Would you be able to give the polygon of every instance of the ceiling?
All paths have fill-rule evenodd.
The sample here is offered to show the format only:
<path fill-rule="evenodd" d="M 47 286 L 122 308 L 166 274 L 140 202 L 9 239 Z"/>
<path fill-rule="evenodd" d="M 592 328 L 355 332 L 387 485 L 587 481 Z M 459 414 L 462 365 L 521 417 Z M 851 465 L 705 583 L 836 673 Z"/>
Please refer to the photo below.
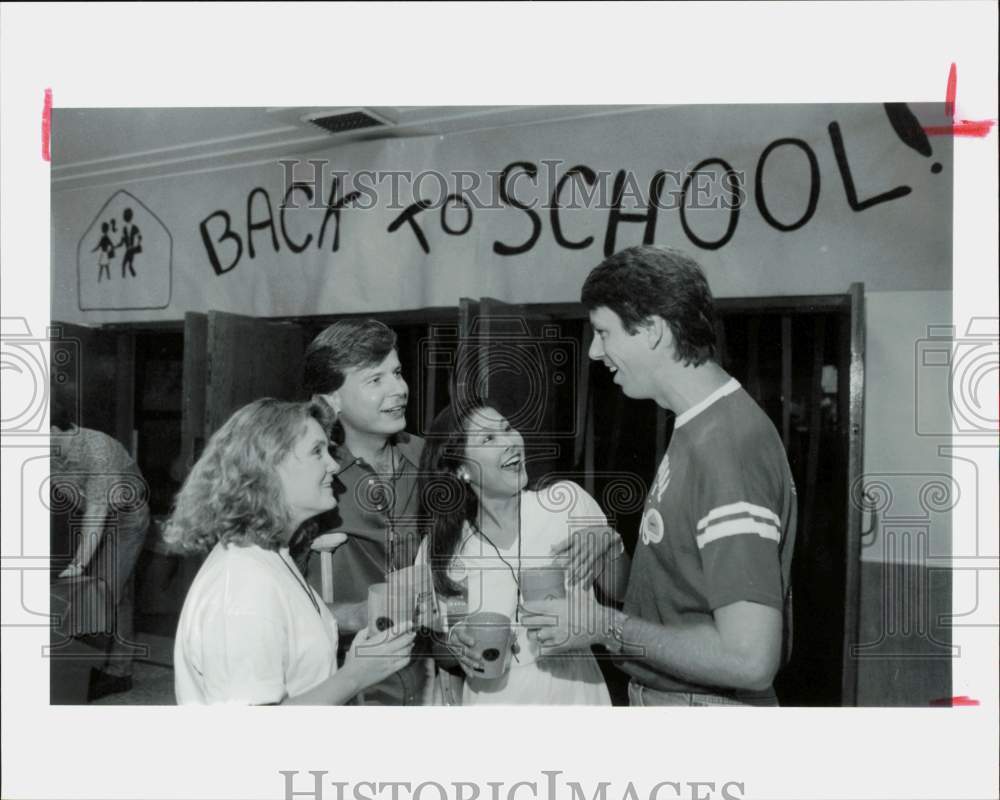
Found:
<path fill-rule="evenodd" d="M 327 107 L 271 108 L 66 108 L 53 110 L 52 137 L 52 187 L 54 191 L 129 182 L 154 177 L 211 171 L 272 160 L 277 157 L 328 149 L 347 142 L 386 138 L 442 135 L 550 121 L 603 115 L 641 108 L 632 106 L 403 106 L 344 109 Z M 308 122 L 310 117 L 359 110 L 385 120 L 385 126 L 332 134 Z"/>

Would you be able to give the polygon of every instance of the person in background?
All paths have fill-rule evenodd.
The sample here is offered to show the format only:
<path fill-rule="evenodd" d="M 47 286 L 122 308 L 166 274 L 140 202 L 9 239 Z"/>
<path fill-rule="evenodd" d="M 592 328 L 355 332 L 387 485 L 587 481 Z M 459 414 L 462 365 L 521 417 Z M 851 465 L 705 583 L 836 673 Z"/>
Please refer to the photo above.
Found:
<path fill-rule="evenodd" d="M 53 519 L 53 571 L 63 580 L 87 576 L 102 579 L 111 595 L 114 608 L 112 631 L 105 649 L 106 657 L 102 666 L 91 670 L 88 700 L 129 691 L 133 686 L 133 657 L 138 652 L 134 627 L 135 569 L 149 526 L 148 487 L 134 460 L 117 440 L 99 431 L 77 426 L 75 422 L 77 383 L 53 381 L 50 427 L 52 509 L 72 507 L 69 521 Z M 57 541 L 61 522 L 69 522 L 69 527 L 81 529 L 77 542 Z"/>
<path fill-rule="evenodd" d="M 370 585 L 386 581 L 387 572 L 413 565 L 419 543 L 417 475 L 423 446 L 423 440 L 405 431 L 409 392 L 396 349 L 396 333 L 375 319 L 350 319 L 337 322 L 322 331 L 307 348 L 304 366 L 304 390 L 327 404 L 337 415 L 330 437 L 334 440 L 333 456 L 341 466 L 333 488 L 338 502 L 336 513 L 322 523 L 328 532 L 315 538 L 301 537 L 292 548 L 312 586 L 321 589 L 320 550 L 332 550 L 334 610 L 345 642 L 367 624 L 367 598 Z M 417 658 L 410 667 L 395 674 L 363 694 L 366 705 L 419 705 L 426 685 L 426 665 Z"/>
<path fill-rule="evenodd" d="M 595 333 L 589 356 L 604 363 L 626 396 L 649 399 L 677 414 L 672 437 L 648 494 L 622 612 L 579 600 L 580 618 L 597 626 L 598 634 L 589 635 L 563 617 L 556 626 L 540 626 L 533 635 L 551 653 L 589 641 L 601 641 L 622 654 L 622 667 L 630 675 L 629 696 L 632 705 L 777 705 L 772 680 L 790 649 L 792 555 L 796 529 L 796 493 L 785 451 L 772 422 L 741 386 L 715 361 L 715 309 L 707 280 L 696 262 L 677 250 L 648 246 L 628 248 L 610 257 L 590 272 L 580 294 Z M 533 611 L 546 612 L 543 602 Z"/>
<path fill-rule="evenodd" d="M 338 634 L 336 620 L 305 580 L 289 554 L 288 542 L 301 527 L 336 504 L 331 485 L 337 465 L 329 453 L 329 410 L 320 404 L 287 402 L 267 398 L 256 401 L 235 412 L 213 436 L 182 487 L 163 533 L 166 542 L 188 552 L 210 551 L 187 594 L 179 620 L 174 649 L 175 688 L 178 704 L 340 704 L 407 664 L 415 635 L 403 626 L 398 636 L 361 634 L 338 670 Z"/>
<path fill-rule="evenodd" d="M 534 567 L 568 566 L 567 582 L 593 600 L 595 585 L 608 599 L 616 599 L 616 586 L 623 586 L 629 563 L 619 535 L 608 526 L 598 503 L 577 484 L 561 480 L 538 492 L 528 488 L 523 437 L 486 399 L 466 398 L 442 411 L 431 425 L 421 469 L 421 492 L 432 531 L 422 544 L 417 562 L 430 564 L 444 632 L 452 622 L 448 615 L 449 602 L 457 597 L 468 611 L 496 612 L 508 617 L 515 627 L 515 653 L 506 674 L 498 678 L 465 677 L 463 686 L 459 670 L 444 668 L 442 697 L 445 703 L 482 704 L 611 705 L 610 696 L 598 665 L 587 645 L 559 659 L 538 659 L 538 646 L 527 639 L 527 630 L 520 622 L 523 575 Z M 474 647 L 474 639 L 464 639 L 461 627 L 452 632 L 459 649 Z M 483 667 L 462 654 L 472 672 Z"/>

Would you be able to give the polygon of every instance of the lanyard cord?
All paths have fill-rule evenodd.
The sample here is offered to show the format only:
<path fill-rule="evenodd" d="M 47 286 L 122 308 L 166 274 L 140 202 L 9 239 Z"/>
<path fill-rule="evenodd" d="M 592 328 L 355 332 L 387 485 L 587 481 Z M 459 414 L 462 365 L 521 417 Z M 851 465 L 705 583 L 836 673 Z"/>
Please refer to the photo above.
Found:
<path fill-rule="evenodd" d="M 390 566 L 394 569 L 400 569 L 397 559 L 398 553 L 398 544 L 396 540 L 395 508 L 396 504 L 396 489 L 398 482 L 402 475 L 402 460 L 397 468 L 396 455 L 396 445 L 390 445 L 390 488 L 389 495 L 386 499 L 386 507 L 385 514 L 389 532 L 388 553 Z M 411 489 L 411 495 L 415 485 Z"/>
<path fill-rule="evenodd" d="M 517 538 L 517 569 L 515 569 L 503 555 L 498 547 L 489 536 L 486 535 L 475 522 L 470 522 L 471 525 L 476 533 L 493 547 L 501 561 L 505 564 L 510 571 L 515 583 L 516 594 L 515 607 L 515 622 L 519 622 L 519 618 L 521 595 L 521 588 L 520 577 L 522 556 L 520 524 L 518 525 Z"/>
<path fill-rule="evenodd" d="M 297 569 L 290 564 L 279 552 L 279 558 L 299 585 L 307 595 L 316 611 L 321 617 L 322 615 L 319 605 L 315 597 L 298 573 Z"/>
<path fill-rule="evenodd" d="M 384 508 L 375 509 L 384 513 L 388 536 L 388 540 L 386 544 L 387 558 L 390 570 L 400 568 L 397 559 L 396 522 L 395 514 L 397 486 L 405 467 L 404 459 L 400 458 L 397 464 L 396 445 L 390 445 L 390 469 L 388 486 L 383 483 L 378 487 L 384 499 Z M 385 474 L 376 472 L 373 465 L 367 465 L 369 472 L 368 481 L 373 481 Z M 405 509 L 416 487 L 415 481 L 404 504 Z"/>

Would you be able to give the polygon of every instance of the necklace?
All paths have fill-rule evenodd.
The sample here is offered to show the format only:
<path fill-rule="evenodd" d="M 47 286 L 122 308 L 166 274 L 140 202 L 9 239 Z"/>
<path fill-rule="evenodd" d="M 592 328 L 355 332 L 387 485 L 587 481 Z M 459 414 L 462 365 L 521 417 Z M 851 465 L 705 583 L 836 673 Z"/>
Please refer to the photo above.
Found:
<path fill-rule="evenodd" d="M 279 551 L 279 558 L 288 570 L 294 579 L 300 586 L 306 594 L 318 614 L 322 616 L 320 607 L 313 593 L 305 583 L 301 577 L 297 569 L 286 560 Z"/>

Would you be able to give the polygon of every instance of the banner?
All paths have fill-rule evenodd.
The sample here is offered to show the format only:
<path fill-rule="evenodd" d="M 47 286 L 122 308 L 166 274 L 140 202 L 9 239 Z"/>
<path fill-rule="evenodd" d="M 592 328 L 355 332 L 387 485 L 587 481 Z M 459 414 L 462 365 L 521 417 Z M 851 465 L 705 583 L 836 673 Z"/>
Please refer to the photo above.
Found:
<path fill-rule="evenodd" d="M 455 305 L 461 296 L 488 296 L 511 302 L 576 302 L 583 279 L 606 255 L 633 244 L 656 243 L 684 248 L 703 265 L 717 297 L 841 293 L 854 281 L 865 281 L 867 291 L 951 289 L 952 150 L 950 137 L 928 137 L 924 129 L 943 120 L 942 106 L 868 105 L 671 106 L 557 122 L 451 135 L 355 143 L 257 165 L 52 193 L 53 319 L 98 323 L 180 319 L 185 311 L 217 309 L 262 317 L 379 311 Z"/>

